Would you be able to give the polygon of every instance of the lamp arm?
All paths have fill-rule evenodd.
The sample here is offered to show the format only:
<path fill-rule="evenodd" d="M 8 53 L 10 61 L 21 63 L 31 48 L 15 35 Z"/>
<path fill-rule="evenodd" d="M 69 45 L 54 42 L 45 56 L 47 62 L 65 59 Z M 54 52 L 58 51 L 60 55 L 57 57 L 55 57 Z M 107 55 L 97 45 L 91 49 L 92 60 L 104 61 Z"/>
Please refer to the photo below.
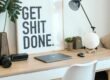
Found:
<path fill-rule="evenodd" d="M 84 8 L 80 2 L 80 4 L 82 9 L 90 25 L 93 32 L 95 32 L 95 28 L 97 27 L 92 26 L 92 24 Z"/>

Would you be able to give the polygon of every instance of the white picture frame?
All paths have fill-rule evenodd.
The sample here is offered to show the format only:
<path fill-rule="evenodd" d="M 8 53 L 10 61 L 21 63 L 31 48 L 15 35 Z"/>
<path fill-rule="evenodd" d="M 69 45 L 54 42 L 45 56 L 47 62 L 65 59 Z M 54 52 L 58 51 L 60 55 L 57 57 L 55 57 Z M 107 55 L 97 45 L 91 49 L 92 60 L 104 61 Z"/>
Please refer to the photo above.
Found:
<path fill-rule="evenodd" d="M 45 52 L 49 51 L 60 50 L 64 49 L 64 45 L 63 32 L 63 15 L 62 4 L 62 0 L 22 0 L 22 10 L 20 16 L 19 14 L 19 19 L 17 21 L 17 52 L 20 53 L 34 53 Z"/>

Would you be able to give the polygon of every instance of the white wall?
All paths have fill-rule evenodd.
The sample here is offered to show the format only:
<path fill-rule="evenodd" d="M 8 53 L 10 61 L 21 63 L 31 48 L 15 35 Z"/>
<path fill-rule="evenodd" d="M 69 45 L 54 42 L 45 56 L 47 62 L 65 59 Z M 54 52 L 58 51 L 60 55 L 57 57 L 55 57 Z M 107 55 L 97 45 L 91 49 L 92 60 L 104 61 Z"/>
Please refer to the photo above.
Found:
<path fill-rule="evenodd" d="M 110 3 L 110 0 L 82 0 L 82 3 L 91 21 L 94 27 L 95 25 L 97 33 L 100 36 L 102 36 L 110 32 L 109 29 L 110 31 L 110 5 L 109 7 Z M 69 8 L 68 3 L 69 0 L 64 0 L 64 37 L 71 36 L 84 36 L 82 35 L 90 31 L 91 31 L 90 25 L 88 23 L 86 18 L 81 9 L 81 8 L 77 11 L 73 11 Z M 16 53 L 16 31 L 15 27 L 16 28 L 14 24 L 10 22 L 7 22 L 7 27 L 6 31 L 8 35 L 9 46 L 11 54 L 12 53 Z M 0 29 L 1 33 L 3 29 L 3 26 L 5 14 L 0 14 Z"/>
<path fill-rule="evenodd" d="M 110 6 L 110 1 L 108 0 L 82 0 L 82 2 L 81 2 L 83 6 L 84 7 L 87 14 L 90 19 L 90 20 L 93 25 L 94 26 L 96 27 L 96 31 L 97 33 L 100 37 L 108 33 L 110 29 L 110 8 L 109 4 Z M 88 32 L 92 31 L 91 30 L 91 29 L 86 17 L 85 16 L 80 6 L 79 10 L 75 11 L 71 10 L 69 7 L 68 2 L 71 0 L 64 0 L 64 33 L 65 37 L 70 36 L 82 36 Z"/>

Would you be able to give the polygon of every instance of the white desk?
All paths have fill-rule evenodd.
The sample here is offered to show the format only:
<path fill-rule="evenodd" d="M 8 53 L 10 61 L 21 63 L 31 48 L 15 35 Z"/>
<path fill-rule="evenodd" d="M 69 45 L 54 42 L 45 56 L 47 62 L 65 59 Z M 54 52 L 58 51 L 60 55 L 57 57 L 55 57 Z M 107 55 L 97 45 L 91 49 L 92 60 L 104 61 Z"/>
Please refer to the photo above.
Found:
<path fill-rule="evenodd" d="M 81 58 L 77 56 L 77 53 L 81 51 L 80 50 L 66 51 L 60 51 L 44 53 L 30 55 L 28 60 L 27 61 L 13 62 L 13 64 L 11 68 L 5 69 L 1 67 L 0 68 L 0 78 L 1 76 L 0 80 L 26 80 L 24 79 L 29 80 L 50 80 L 54 78 L 62 77 L 69 66 L 73 64 L 80 63 L 85 63 L 90 61 L 95 60 L 97 59 L 98 61 L 96 69 L 96 71 L 101 71 L 105 70 L 107 71 L 109 76 L 109 80 L 110 80 L 110 70 L 109 72 L 110 66 L 110 50 L 103 49 L 99 49 L 96 53 L 97 54 L 86 54 L 84 58 Z M 52 53 L 56 53 L 59 52 L 69 55 L 73 56 L 72 57 L 72 59 L 68 60 L 61 61 L 52 63 L 44 63 L 40 61 L 38 61 L 32 58 L 35 56 L 40 55 L 44 55 Z"/>

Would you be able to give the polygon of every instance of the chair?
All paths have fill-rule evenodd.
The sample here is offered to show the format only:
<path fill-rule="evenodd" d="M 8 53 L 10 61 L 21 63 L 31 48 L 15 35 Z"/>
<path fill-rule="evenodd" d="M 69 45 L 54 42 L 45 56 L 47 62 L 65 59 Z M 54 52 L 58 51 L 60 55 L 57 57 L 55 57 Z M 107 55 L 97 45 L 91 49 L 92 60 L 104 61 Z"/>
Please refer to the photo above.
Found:
<path fill-rule="evenodd" d="M 56 79 L 52 79 L 55 80 L 94 80 L 95 78 L 95 72 L 97 60 L 94 61 L 82 64 L 75 64 L 70 67 L 66 72 L 63 78 L 61 79 L 62 78 Z"/>

